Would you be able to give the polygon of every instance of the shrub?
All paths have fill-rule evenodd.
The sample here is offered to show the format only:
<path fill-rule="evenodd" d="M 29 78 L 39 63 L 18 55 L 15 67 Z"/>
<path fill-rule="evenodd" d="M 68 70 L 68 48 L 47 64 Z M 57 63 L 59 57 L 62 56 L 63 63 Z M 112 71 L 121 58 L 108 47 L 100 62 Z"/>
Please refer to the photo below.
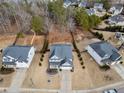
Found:
<path fill-rule="evenodd" d="M 39 66 L 42 66 L 42 63 L 40 61 Z"/>
<path fill-rule="evenodd" d="M 33 16 L 31 20 L 31 26 L 33 30 L 37 33 L 43 31 L 43 18 L 40 16 Z"/>
<path fill-rule="evenodd" d="M 62 69 L 59 69 L 59 71 L 62 71 Z"/>
<path fill-rule="evenodd" d="M 3 51 L 1 48 L 0 52 L 2 53 Z"/>
<path fill-rule="evenodd" d="M 123 64 L 122 60 L 120 63 L 121 64 Z"/>
<path fill-rule="evenodd" d="M 114 32 L 119 31 L 120 32 L 124 31 L 123 27 L 121 26 L 109 26 L 105 28 L 105 30 Z"/>
<path fill-rule="evenodd" d="M 78 57 L 81 57 L 81 55 L 82 54 L 78 53 Z"/>
<path fill-rule="evenodd" d="M 43 58 L 41 56 L 40 61 L 43 61 Z"/>
<path fill-rule="evenodd" d="M 17 35 L 17 38 L 24 38 L 24 34 L 21 32 L 20 31 Z"/>
<path fill-rule="evenodd" d="M 107 65 L 102 65 L 104 66 L 100 66 L 100 70 L 101 69 L 106 71 L 110 69 L 111 68 Z"/>
<path fill-rule="evenodd" d="M 15 71 L 13 68 L 4 68 L 3 65 L 0 71 L 1 74 L 9 74 Z"/>
<path fill-rule="evenodd" d="M 85 66 L 83 66 L 82 69 L 85 69 Z"/>
<path fill-rule="evenodd" d="M 82 65 L 85 63 L 81 62 L 81 66 Z"/>
<path fill-rule="evenodd" d="M 80 56 L 79 60 L 82 61 L 82 58 Z"/>
<path fill-rule="evenodd" d="M 95 32 L 94 35 L 99 39 L 104 40 L 103 34 L 98 32 Z"/>
<path fill-rule="evenodd" d="M 107 14 L 105 14 L 102 18 L 101 16 L 101 20 L 104 20 L 109 18 L 111 16 Z"/>
<path fill-rule="evenodd" d="M 74 72 L 73 68 L 72 70 L 71 68 L 71 72 Z"/>
<path fill-rule="evenodd" d="M 44 54 L 42 54 L 42 57 L 44 57 Z"/>

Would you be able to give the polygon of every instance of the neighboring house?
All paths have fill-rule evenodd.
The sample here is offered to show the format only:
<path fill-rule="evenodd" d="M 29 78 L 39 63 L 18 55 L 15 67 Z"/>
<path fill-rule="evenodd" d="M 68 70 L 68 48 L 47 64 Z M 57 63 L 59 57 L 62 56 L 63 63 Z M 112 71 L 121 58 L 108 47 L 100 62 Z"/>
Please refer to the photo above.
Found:
<path fill-rule="evenodd" d="M 101 3 L 96 3 L 94 4 L 94 8 L 97 12 L 98 11 L 102 12 L 103 10 L 103 4 Z"/>
<path fill-rule="evenodd" d="M 73 61 L 72 63 L 73 59 L 72 50 L 72 45 L 70 44 L 54 44 L 50 46 L 50 50 L 49 61 L 49 65 L 50 69 L 62 69 L 69 70 L 73 69 Z"/>
<path fill-rule="evenodd" d="M 30 65 L 32 60 L 35 53 L 35 48 L 31 46 L 20 46 L 16 45 L 14 46 L 10 46 L 4 49 L 3 48 L 2 62 L 3 66 L 9 68 L 28 68 Z"/>
<path fill-rule="evenodd" d="M 66 8 L 70 6 L 78 6 L 79 0 L 64 0 L 64 2 L 63 7 Z"/>
<path fill-rule="evenodd" d="M 101 66 L 106 65 L 112 65 L 120 62 L 121 60 L 121 56 L 118 52 L 118 51 L 115 47 L 108 43 L 103 41 L 99 42 L 98 42 L 90 44 L 86 47 L 87 52 L 91 55 L 96 62 Z"/>
<path fill-rule="evenodd" d="M 96 12 L 94 8 L 89 8 L 91 9 L 86 9 L 86 11 L 89 16 L 94 15 L 95 15 Z"/>
<path fill-rule="evenodd" d="M 123 5 L 121 4 L 116 4 L 112 6 L 109 11 L 113 16 L 116 15 L 121 14 L 121 13 L 123 10 Z"/>
<path fill-rule="evenodd" d="M 124 33 L 118 32 L 115 33 L 115 38 L 116 38 L 121 41 L 124 42 Z"/>
<path fill-rule="evenodd" d="M 78 6 L 81 7 L 86 8 L 90 6 L 90 3 L 87 1 L 84 1 L 80 2 Z"/>
<path fill-rule="evenodd" d="M 108 20 L 108 24 L 112 25 L 113 26 L 124 26 L 124 16 L 122 15 L 114 15 L 116 16 L 111 16 Z"/>
<path fill-rule="evenodd" d="M 63 7 L 66 8 L 70 6 L 71 5 L 71 1 L 64 1 Z"/>

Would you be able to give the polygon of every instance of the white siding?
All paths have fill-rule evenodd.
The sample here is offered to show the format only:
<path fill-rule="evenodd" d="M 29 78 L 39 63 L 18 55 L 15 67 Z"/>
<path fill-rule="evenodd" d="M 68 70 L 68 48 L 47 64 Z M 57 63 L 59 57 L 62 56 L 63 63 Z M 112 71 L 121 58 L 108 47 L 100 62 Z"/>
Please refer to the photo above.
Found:
<path fill-rule="evenodd" d="M 16 64 L 16 68 L 28 68 L 27 64 L 23 62 L 24 63 L 19 62 L 15 62 L 18 64 Z"/>
<path fill-rule="evenodd" d="M 115 25 L 120 26 L 124 26 L 124 22 L 119 22 Z"/>
<path fill-rule="evenodd" d="M 16 68 L 28 68 L 30 65 L 34 56 L 35 52 L 35 48 L 33 47 L 31 47 L 30 52 L 29 50 L 27 61 L 28 59 L 28 63 L 22 62 L 15 62 L 17 63 Z"/>
<path fill-rule="evenodd" d="M 35 50 L 37 50 L 33 47 L 32 47 L 29 52 L 28 57 L 28 62 L 27 67 L 29 67 L 32 61 L 35 54 Z"/>
<path fill-rule="evenodd" d="M 65 70 L 71 70 L 73 68 L 71 67 L 60 67 L 60 69 Z"/>
<path fill-rule="evenodd" d="M 103 65 L 103 63 L 101 63 L 102 58 L 93 50 L 95 49 L 93 49 L 88 45 L 86 48 L 88 52 L 99 65 Z"/>

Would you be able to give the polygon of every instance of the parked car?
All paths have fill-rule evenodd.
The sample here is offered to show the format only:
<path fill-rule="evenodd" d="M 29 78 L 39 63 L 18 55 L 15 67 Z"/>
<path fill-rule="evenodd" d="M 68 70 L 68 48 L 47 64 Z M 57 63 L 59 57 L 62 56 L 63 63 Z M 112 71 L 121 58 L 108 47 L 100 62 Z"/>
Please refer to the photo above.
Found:
<path fill-rule="evenodd" d="M 103 93 L 118 93 L 116 89 L 110 89 L 108 90 L 104 90 Z"/>

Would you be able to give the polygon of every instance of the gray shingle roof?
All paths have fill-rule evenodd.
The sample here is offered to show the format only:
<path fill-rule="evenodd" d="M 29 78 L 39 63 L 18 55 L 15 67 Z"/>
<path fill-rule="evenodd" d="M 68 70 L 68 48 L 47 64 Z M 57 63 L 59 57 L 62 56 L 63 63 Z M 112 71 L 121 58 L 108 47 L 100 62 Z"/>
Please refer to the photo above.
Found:
<path fill-rule="evenodd" d="M 87 14 L 90 15 L 94 15 L 95 14 L 95 10 L 92 8 L 88 9 L 86 9 Z"/>
<path fill-rule="evenodd" d="M 64 59 L 65 57 L 68 58 L 72 59 L 72 46 L 67 44 L 54 44 L 56 45 L 51 45 L 50 49 L 51 53 L 50 51 L 50 56 L 51 58 L 54 54 L 55 55 L 60 58 Z"/>
<path fill-rule="evenodd" d="M 59 64 L 60 65 L 62 66 L 62 64 L 65 64 L 63 63 L 68 62 L 68 64 L 72 65 L 72 61 L 71 63 L 70 58 L 72 60 L 73 59 L 72 56 L 72 48 L 71 44 L 53 44 L 55 45 L 51 45 L 50 48 L 50 54 L 49 58 L 54 57 L 52 56 L 56 56 L 60 59 L 62 59 L 60 63 Z M 51 62 L 54 64 L 55 62 Z M 59 63 L 56 62 L 56 64 L 57 64 Z"/>
<path fill-rule="evenodd" d="M 103 3 L 96 3 L 95 2 L 94 7 L 99 7 L 97 8 L 102 7 L 103 7 Z"/>
<path fill-rule="evenodd" d="M 21 46 L 15 45 L 17 46 L 10 46 L 4 49 L 3 51 L 3 55 L 1 56 L 5 57 L 10 56 L 14 58 L 15 59 L 17 59 L 12 61 L 14 62 L 17 61 L 17 60 L 23 62 L 21 61 L 28 62 L 27 60 L 28 54 L 32 46 Z M 4 63 L 8 63 L 7 60 L 6 62 L 2 62 Z M 12 64 L 13 64 L 13 63 L 12 62 Z"/>
<path fill-rule="evenodd" d="M 111 59 L 109 60 L 114 61 L 121 56 L 119 55 L 121 54 L 119 54 L 117 49 L 110 44 L 109 43 L 102 41 L 104 42 L 99 42 L 91 44 L 90 45 L 94 50 L 95 51 L 96 51 L 99 56 L 103 58 L 104 57 L 106 57 L 106 59 Z"/>
<path fill-rule="evenodd" d="M 120 12 L 121 8 L 123 8 L 123 5 L 121 4 L 116 4 L 112 7 L 114 7 L 118 10 L 119 10 Z"/>
<path fill-rule="evenodd" d="M 124 16 L 122 15 L 117 15 L 110 17 L 110 20 L 118 23 L 119 22 L 124 22 Z"/>
<path fill-rule="evenodd" d="M 68 62 L 69 67 L 70 66 L 74 65 L 72 63 L 72 61 L 71 61 L 67 58 L 66 58 L 61 61 L 60 66 L 67 66 L 63 64 L 67 63 L 65 62 Z"/>

